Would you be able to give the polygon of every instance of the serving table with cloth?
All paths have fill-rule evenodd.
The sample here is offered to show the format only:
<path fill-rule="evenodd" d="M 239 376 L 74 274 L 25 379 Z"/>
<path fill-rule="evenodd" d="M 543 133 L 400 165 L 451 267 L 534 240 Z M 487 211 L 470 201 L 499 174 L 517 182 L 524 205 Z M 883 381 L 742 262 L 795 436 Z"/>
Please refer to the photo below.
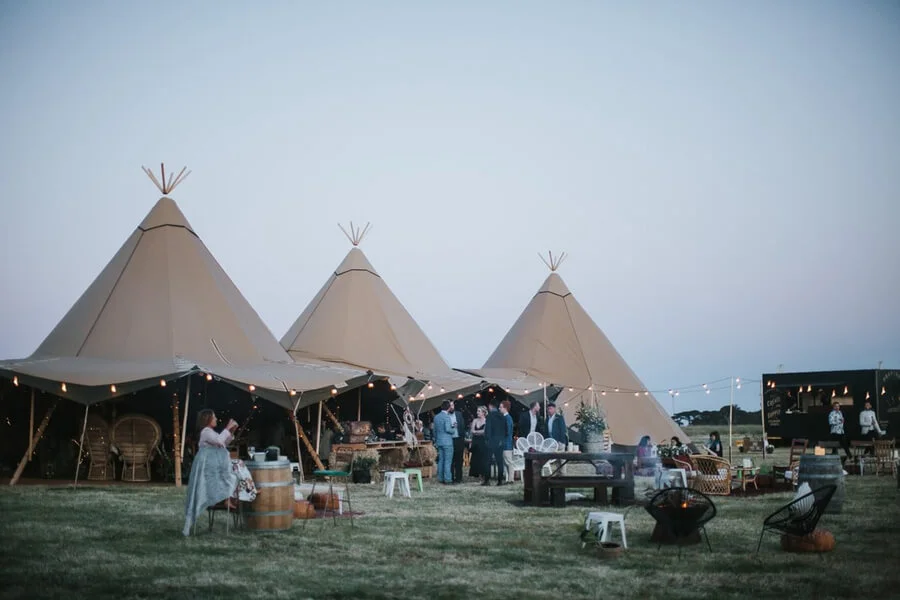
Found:
<path fill-rule="evenodd" d="M 634 483 L 633 454 L 625 453 L 536 452 L 526 452 L 525 456 L 524 485 L 524 503 L 536 506 L 548 504 L 559 507 L 565 505 L 565 490 L 576 488 L 593 488 L 595 502 L 609 504 L 607 490 L 611 488 L 613 504 L 625 505 L 634 503 Z M 552 461 L 548 475 L 543 475 L 543 466 Z M 588 464 L 587 473 L 578 474 L 579 470 L 583 472 Z M 575 465 L 583 465 L 580 469 Z"/>

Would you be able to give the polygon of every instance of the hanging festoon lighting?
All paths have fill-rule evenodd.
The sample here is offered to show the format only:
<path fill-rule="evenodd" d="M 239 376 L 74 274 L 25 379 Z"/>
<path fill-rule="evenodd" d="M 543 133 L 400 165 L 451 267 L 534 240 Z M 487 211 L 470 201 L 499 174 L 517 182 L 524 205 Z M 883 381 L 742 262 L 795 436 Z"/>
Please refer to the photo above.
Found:
<path fill-rule="evenodd" d="M 374 387 L 374 382 L 368 382 L 367 386 L 369 389 L 373 389 Z"/>
<path fill-rule="evenodd" d="M 488 392 L 492 394 L 494 393 L 494 389 L 493 387 L 489 387 L 488 390 Z"/>
<path fill-rule="evenodd" d="M 61 385 L 61 391 L 63 392 L 67 392 L 67 386 L 65 382 L 62 382 Z"/>
<path fill-rule="evenodd" d="M 18 387 L 19 384 L 18 377 L 16 376 L 13 377 L 13 382 L 14 386 Z"/>
<path fill-rule="evenodd" d="M 886 389 L 884 385 L 881 390 L 881 395 L 886 395 Z"/>
<path fill-rule="evenodd" d="M 396 389 L 397 389 L 395 384 L 391 384 L 390 386 L 390 390 L 392 391 L 396 391 Z"/>
<path fill-rule="evenodd" d="M 289 394 L 291 397 L 296 396 L 297 393 L 295 389 L 291 389 L 289 392 Z"/>
<path fill-rule="evenodd" d="M 256 386 L 252 384 L 251 383 L 248 387 L 248 388 L 250 392 L 254 392 L 256 390 Z"/>
<path fill-rule="evenodd" d="M 212 381 L 213 379 L 213 375 L 211 374 L 207 374 L 206 376 L 206 380 L 208 381 Z"/>
<path fill-rule="evenodd" d="M 832 390 L 832 393 L 831 398 L 836 398 L 836 390 Z"/>
<path fill-rule="evenodd" d="M 112 393 L 116 393 L 117 391 L 116 384 L 115 386 L 114 384 L 110 386 L 110 390 Z"/>
<path fill-rule="evenodd" d="M 847 396 L 848 394 L 848 386 L 845 386 L 844 389 L 844 396 Z"/>
<path fill-rule="evenodd" d="M 160 382 L 160 386 L 162 387 L 166 387 L 167 383 L 165 379 L 161 379 Z"/>
<path fill-rule="evenodd" d="M 475 398 L 480 399 L 481 397 L 481 396 L 480 392 L 475 394 Z"/>
<path fill-rule="evenodd" d="M 811 385 L 808 385 L 807 388 L 807 392 L 811 392 Z"/>
<path fill-rule="evenodd" d="M 335 388 L 332 388 L 331 390 L 331 394 L 332 396 L 336 396 L 338 392 L 339 391 Z"/>
<path fill-rule="evenodd" d="M 870 394 L 867 390 L 865 398 L 866 401 L 870 400 Z"/>

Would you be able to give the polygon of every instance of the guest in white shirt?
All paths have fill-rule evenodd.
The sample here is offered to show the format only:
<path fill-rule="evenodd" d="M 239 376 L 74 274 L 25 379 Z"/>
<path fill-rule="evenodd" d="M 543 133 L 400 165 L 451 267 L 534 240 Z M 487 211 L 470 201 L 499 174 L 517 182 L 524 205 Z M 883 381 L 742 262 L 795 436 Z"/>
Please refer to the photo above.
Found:
<path fill-rule="evenodd" d="M 198 444 L 199 448 L 212 447 L 226 448 L 228 444 L 232 441 L 234 437 L 233 433 L 238 425 L 232 418 L 222 431 L 217 433 L 214 428 L 216 427 L 218 422 L 214 411 L 207 409 L 199 412 L 197 426 L 200 430 L 199 442 Z"/>
<path fill-rule="evenodd" d="M 884 435 L 880 427 L 876 414 L 873 409 L 870 402 L 865 402 L 864 406 L 864 410 L 860 412 L 859 421 L 862 439 L 873 441 L 878 436 Z M 867 448 L 865 452 L 868 454 L 871 450 Z"/>

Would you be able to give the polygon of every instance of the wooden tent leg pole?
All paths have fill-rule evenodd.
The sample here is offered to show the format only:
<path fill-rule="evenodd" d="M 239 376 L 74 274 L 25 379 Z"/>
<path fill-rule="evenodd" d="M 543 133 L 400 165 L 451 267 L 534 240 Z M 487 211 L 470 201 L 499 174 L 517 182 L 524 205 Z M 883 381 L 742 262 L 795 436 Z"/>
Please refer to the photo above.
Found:
<path fill-rule="evenodd" d="M 26 453 L 21 460 L 13 476 L 10 481 L 10 486 L 15 485 L 20 478 L 26 464 L 33 453 L 45 430 L 52 414 L 57 406 L 57 401 L 54 401 L 48 410 L 33 437 L 33 439 Z"/>
<path fill-rule="evenodd" d="M 182 426 L 180 431 L 181 443 L 180 447 L 179 464 L 183 464 L 186 437 L 185 433 L 186 429 L 189 411 L 190 392 L 191 376 L 189 375 L 187 379 L 187 388 L 185 396 L 185 403 L 184 414 L 182 422 Z"/>
<path fill-rule="evenodd" d="M 323 401 L 319 401 L 319 406 L 317 424 L 316 439 L 315 450 L 317 455 L 318 455 L 320 448 L 321 431 L 322 423 L 322 415 Z"/>
<path fill-rule="evenodd" d="M 34 415 L 35 393 L 34 388 L 31 388 L 30 399 L 30 407 L 29 430 L 29 448 L 33 447 L 34 441 Z M 32 457 L 31 453 L 29 453 L 28 458 L 28 462 L 30 462 Z"/>
<path fill-rule="evenodd" d="M 312 444 L 301 427 L 298 424 L 297 428 L 297 432 L 300 440 L 303 442 L 311 456 L 318 469 L 325 470 L 326 468 Z"/>
<path fill-rule="evenodd" d="M 344 429 L 337 418 L 333 413 L 327 406 L 323 404 L 322 406 L 325 416 L 329 418 L 335 426 L 340 433 L 344 433 Z"/>
<path fill-rule="evenodd" d="M 78 459 L 76 465 L 76 471 L 74 483 L 74 488 L 77 488 L 83 451 L 83 446 L 86 430 L 87 421 L 88 419 L 89 405 L 86 405 L 85 409 L 85 413 L 83 422 L 83 426 L 80 439 L 79 448 Z"/>
<path fill-rule="evenodd" d="M 180 430 L 179 405 L 179 400 L 176 395 L 172 406 L 173 428 L 173 449 L 174 471 L 174 481 L 175 487 L 181 487 L 181 464 L 180 441 L 179 428 Z"/>

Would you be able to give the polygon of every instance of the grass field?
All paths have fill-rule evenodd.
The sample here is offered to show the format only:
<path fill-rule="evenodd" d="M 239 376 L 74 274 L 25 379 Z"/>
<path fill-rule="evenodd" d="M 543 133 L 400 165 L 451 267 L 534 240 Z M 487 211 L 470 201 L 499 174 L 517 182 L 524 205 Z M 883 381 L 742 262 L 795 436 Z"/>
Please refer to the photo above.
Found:
<path fill-rule="evenodd" d="M 673 547 L 659 549 L 648 540 L 654 523 L 641 507 L 627 510 L 628 549 L 622 557 L 606 562 L 582 547 L 577 536 L 588 507 L 522 508 L 521 485 L 484 488 L 472 483 L 449 487 L 426 482 L 426 491 L 409 499 L 381 497 L 378 486 L 352 486 L 356 508 L 365 512 L 351 531 L 349 522 L 310 521 L 305 531 L 298 520 L 290 532 L 275 534 L 242 533 L 225 536 L 221 519 L 214 532 L 182 538 L 184 491 L 163 487 L 86 487 L 78 489 L 29 486 L 0 488 L 0 561 L 3 573 L 0 598 L 257 598 L 667 598 L 881 598 L 896 597 L 900 588 L 900 513 L 896 483 L 888 477 L 849 477 L 843 513 L 825 515 L 821 525 L 835 533 L 838 548 L 827 555 L 798 555 L 782 553 L 777 536 L 766 535 L 759 558 L 753 555 L 763 518 L 789 499 L 788 494 L 716 499 L 720 514 L 707 526 L 714 553 L 700 546 L 684 547 L 680 561 Z"/>

